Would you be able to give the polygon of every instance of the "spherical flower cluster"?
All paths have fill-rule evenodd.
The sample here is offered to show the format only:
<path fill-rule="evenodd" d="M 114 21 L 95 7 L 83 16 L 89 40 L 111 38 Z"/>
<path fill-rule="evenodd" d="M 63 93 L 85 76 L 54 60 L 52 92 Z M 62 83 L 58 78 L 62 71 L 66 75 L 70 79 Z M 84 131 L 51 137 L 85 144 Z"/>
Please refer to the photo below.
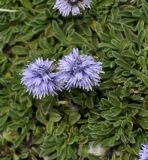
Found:
<path fill-rule="evenodd" d="M 139 160 L 148 160 L 148 144 L 146 144 L 142 146 L 142 148 L 139 153 Z"/>
<path fill-rule="evenodd" d="M 52 72 L 54 69 L 53 61 L 49 61 L 48 59 L 44 61 L 42 58 L 38 58 L 34 63 L 29 64 L 27 68 L 24 70 L 23 75 L 21 82 L 25 85 L 30 94 L 32 93 L 34 97 L 38 98 L 36 99 L 42 99 L 40 98 L 44 97 L 49 94 L 53 96 L 57 94 L 56 91 L 61 90 L 61 86 L 59 84 L 58 77 L 57 79 L 57 74 Z"/>
<path fill-rule="evenodd" d="M 58 66 L 56 69 L 52 61 L 47 60 L 43 60 L 43 58 L 38 58 L 34 63 L 30 63 L 24 71 L 23 71 L 21 83 L 26 86 L 28 92 L 34 96 L 32 97 L 35 97 L 39 99 L 48 95 L 53 95 L 51 96 L 57 95 L 57 91 L 62 91 L 62 89 L 65 89 L 70 90 L 73 88 L 78 88 L 83 89 L 88 91 L 92 90 L 93 85 L 94 86 L 98 86 L 101 78 L 99 73 L 102 73 L 102 64 L 101 62 L 97 62 L 92 56 L 83 55 L 79 55 L 79 50 L 74 48 L 72 52 L 69 55 L 65 56 L 60 60 L 59 61 Z"/>
<path fill-rule="evenodd" d="M 62 13 L 62 16 L 66 17 L 70 15 L 71 12 L 73 14 L 71 15 L 76 15 L 80 14 L 80 8 L 83 10 L 85 10 L 85 8 L 90 8 L 91 2 L 91 0 L 56 0 L 56 2 L 54 6 L 54 9 L 58 9 L 60 13 L 61 15 Z"/>
<path fill-rule="evenodd" d="M 100 79 L 101 79 L 100 74 L 102 71 L 102 63 L 100 62 L 96 62 L 96 60 L 91 56 L 83 55 L 79 55 L 79 50 L 74 48 L 72 52 L 68 55 L 64 57 L 59 61 L 59 65 L 58 69 L 60 73 L 60 79 L 65 82 L 65 88 L 69 90 L 69 89 L 74 88 L 78 88 L 88 90 L 86 91 L 92 90 L 92 87 L 95 86 L 99 85 Z"/>

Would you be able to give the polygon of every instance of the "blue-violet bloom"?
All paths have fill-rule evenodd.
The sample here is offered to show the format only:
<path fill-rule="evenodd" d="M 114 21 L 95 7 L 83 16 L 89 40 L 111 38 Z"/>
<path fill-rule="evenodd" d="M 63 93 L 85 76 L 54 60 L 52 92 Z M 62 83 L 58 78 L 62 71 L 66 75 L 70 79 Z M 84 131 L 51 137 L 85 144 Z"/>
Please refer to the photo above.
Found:
<path fill-rule="evenodd" d="M 61 90 L 61 87 L 57 77 L 57 73 L 53 73 L 53 71 L 55 68 L 53 64 L 53 61 L 49 61 L 47 58 L 44 62 L 43 58 L 37 58 L 34 63 L 30 63 L 27 67 L 28 68 L 24 69 L 22 78 L 21 83 L 25 85 L 29 94 L 31 94 L 38 99 L 40 99 L 48 95 L 52 95 L 53 96 L 57 94 L 56 90 Z"/>
<path fill-rule="evenodd" d="M 64 84 L 65 89 L 69 90 L 73 88 L 77 88 L 84 89 L 88 91 L 92 90 L 93 85 L 94 86 L 98 86 L 101 78 L 99 73 L 103 73 L 102 68 L 102 64 L 101 62 L 97 62 L 92 56 L 83 55 L 79 55 L 79 50 L 74 48 L 72 52 L 68 55 L 63 57 L 59 62 L 58 70 L 59 70 L 59 80 L 65 82 L 65 86 Z"/>
<path fill-rule="evenodd" d="M 71 12 L 73 14 L 71 15 L 76 15 L 80 14 L 80 8 L 83 10 L 85 10 L 85 8 L 90 8 L 91 2 L 93 0 L 56 0 L 56 2 L 54 6 L 54 9 L 58 9 L 60 13 L 61 15 L 62 13 L 62 16 L 66 17 L 70 15 Z"/>
<path fill-rule="evenodd" d="M 142 145 L 142 147 L 139 153 L 139 160 L 148 160 L 148 144 L 144 144 L 146 145 Z"/>

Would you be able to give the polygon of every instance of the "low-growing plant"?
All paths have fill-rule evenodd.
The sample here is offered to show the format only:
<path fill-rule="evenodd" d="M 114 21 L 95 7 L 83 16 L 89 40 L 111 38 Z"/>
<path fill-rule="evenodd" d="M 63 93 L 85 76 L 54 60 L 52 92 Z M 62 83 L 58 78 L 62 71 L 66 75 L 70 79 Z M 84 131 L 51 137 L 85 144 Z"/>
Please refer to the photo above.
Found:
<path fill-rule="evenodd" d="M 0 12 L 0 97 L 0 159 L 3 160 L 41 160 L 79 160 L 98 160 L 96 159 L 105 160 L 135 160 L 138 156 L 141 144 L 148 143 L 148 41 L 148 2 L 145 0 L 92 0 L 91 9 L 82 10 L 80 15 L 64 17 L 54 8 L 55 0 L 0 0 L 0 9 L 16 10 L 18 12 Z M 27 64 L 34 61 L 39 57 L 47 58 L 52 61 L 60 59 L 71 52 L 73 48 L 79 48 L 83 53 L 93 56 L 97 61 L 101 61 L 104 73 L 101 80 L 100 86 L 94 87 L 92 91 L 87 91 L 75 88 L 70 91 L 59 92 L 58 96 L 47 96 L 40 100 L 34 98 L 26 92 L 26 90 L 21 83 L 22 73 Z M 94 146 L 101 146 L 104 154 L 99 156 L 89 151 L 92 141 Z"/>

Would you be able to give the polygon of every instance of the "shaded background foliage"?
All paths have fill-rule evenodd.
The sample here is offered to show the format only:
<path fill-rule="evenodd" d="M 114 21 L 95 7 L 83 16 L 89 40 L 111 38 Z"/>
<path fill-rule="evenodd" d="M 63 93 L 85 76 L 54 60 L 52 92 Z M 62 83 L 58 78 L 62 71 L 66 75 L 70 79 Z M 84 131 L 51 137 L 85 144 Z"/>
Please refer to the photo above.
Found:
<path fill-rule="evenodd" d="M 96 160 L 99 158 L 88 154 L 88 142 L 94 141 L 106 148 L 106 152 L 105 156 L 99 159 L 126 160 L 130 160 L 135 159 L 139 151 L 140 145 L 148 141 L 148 48 L 148 3 L 144 0 L 93 0 L 92 9 L 84 11 L 82 15 L 64 18 L 59 15 L 58 11 L 52 9 L 55 2 L 54 0 L 0 0 L 0 8 L 15 9 L 19 11 L 15 13 L 1 13 L 0 18 L 0 118 L 0 160 L 17 160 L 22 159 L 26 160 L 31 159 L 36 160 L 50 158 L 50 160 L 70 160 L 83 159 L 87 157 L 91 160 Z M 20 83 L 22 69 L 27 65 L 28 61 L 32 61 L 38 57 L 42 57 L 57 60 L 71 51 L 73 47 L 77 47 L 85 53 L 91 54 L 98 60 L 103 62 L 103 67 L 105 72 L 102 76 L 102 82 L 100 87 L 91 92 L 86 92 L 79 90 L 73 90 L 70 94 L 69 92 L 59 93 L 59 97 L 48 97 L 41 100 L 35 100 L 25 92 L 24 88 Z"/>

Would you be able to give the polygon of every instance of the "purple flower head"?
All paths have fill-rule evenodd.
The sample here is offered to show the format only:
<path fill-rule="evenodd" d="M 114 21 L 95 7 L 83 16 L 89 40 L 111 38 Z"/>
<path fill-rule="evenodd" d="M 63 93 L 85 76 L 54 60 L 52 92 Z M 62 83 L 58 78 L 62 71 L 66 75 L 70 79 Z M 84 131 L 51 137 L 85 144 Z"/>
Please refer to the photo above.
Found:
<path fill-rule="evenodd" d="M 70 11 L 72 14 L 72 15 L 76 15 L 80 14 L 80 8 L 83 10 L 85 10 L 85 8 L 90 8 L 91 0 L 56 0 L 56 2 L 54 6 L 54 10 L 55 8 L 59 10 L 60 14 L 62 14 L 62 16 L 66 17 L 70 15 Z"/>
<path fill-rule="evenodd" d="M 83 55 L 79 55 L 79 50 L 74 48 L 72 52 L 68 55 L 62 58 L 59 62 L 59 68 L 58 66 L 60 76 L 59 77 L 60 80 L 64 82 L 65 82 L 65 88 L 69 90 L 69 89 L 74 88 L 78 88 L 88 90 L 86 91 L 92 90 L 93 85 L 94 86 L 98 86 L 101 78 L 100 75 L 101 72 L 102 74 L 102 64 L 101 62 L 97 62 L 92 56 Z"/>
<path fill-rule="evenodd" d="M 148 144 L 144 144 L 146 145 L 142 145 L 142 148 L 139 153 L 139 160 L 148 160 Z"/>
<path fill-rule="evenodd" d="M 56 92 L 57 90 L 61 90 L 60 84 L 58 81 L 57 77 L 57 73 L 53 73 L 52 71 L 54 70 L 53 61 L 49 61 L 47 58 L 44 62 L 43 58 L 38 58 L 34 63 L 30 63 L 26 69 L 24 71 L 22 75 L 23 75 L 21 82 L 23 84 L 26 86 L 28 92 L 38 99 L 40 99 L 45 96 L 50 94 L 51 95 L 53 96 L 57 94 Z"/>

